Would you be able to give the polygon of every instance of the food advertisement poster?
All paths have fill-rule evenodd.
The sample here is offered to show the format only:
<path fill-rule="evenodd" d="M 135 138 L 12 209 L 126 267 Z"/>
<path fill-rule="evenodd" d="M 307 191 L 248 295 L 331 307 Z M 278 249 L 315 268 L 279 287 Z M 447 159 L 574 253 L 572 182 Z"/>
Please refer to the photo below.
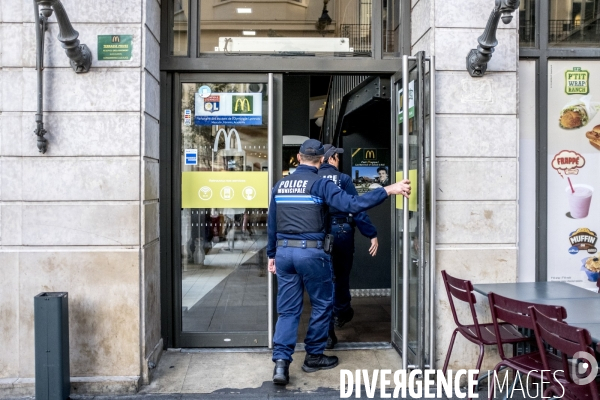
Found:
<path fill-rule="evenodd" d="M 353 184 L 356 188 L 359 195 L 363 194 L 369 191 L 379 187 L 387 186 L 391 183 L 389 167 L 390 163 L 390 153 L 388 148 L 354 148 L 350 150 L 352 155 L 351 162 Z"/>
<path fill-rule="evenodd" d="M 547 268 L 549 281 L 562 281 L 594 290 L 600 269 L 598 235 L 600 232 L 600 62 L 596 61 L 549 61 L 548 102 L 548 187 Z"/>

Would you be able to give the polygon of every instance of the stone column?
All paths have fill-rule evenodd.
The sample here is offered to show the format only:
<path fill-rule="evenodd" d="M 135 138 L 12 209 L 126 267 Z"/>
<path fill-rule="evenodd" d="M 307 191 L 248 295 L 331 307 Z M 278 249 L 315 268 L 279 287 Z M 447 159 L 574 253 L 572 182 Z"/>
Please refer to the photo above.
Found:
<path fill-rule="evenodd" d="M 518 126 L 517 121 L 518 89 L 517 82 L 518 48 L 517 16 L 510 25 L 501 25 L 497 33 L 498 43 L 484 78 L 471 78 L 466 69 L 465 58 L 471 48 L 475 48 L 494 5 L 494 0 L 412 0 L 412 53 L 422 50 L 436 57 L 437 188 L 437 275 L 437 367 L 442 367 L 454 325 L 440 271 L 445 269 L 450 274 L 477 282 L 511 282 L 517 279 L 517 209 L 518 167 L 517 158 Z M 479 352 L 479 347 L 463 339 L 457 339 L 448 369 L 474 368 Z M 487 299 L 478 295 L 479 322 L 489 322 L 489 309 Z M 492 368 L 498 359 L 494 349 L 488 347 L 482 369 Z M 472 324 L 468 308 L 460 304 L 459 314 L 463 323 Z"/>

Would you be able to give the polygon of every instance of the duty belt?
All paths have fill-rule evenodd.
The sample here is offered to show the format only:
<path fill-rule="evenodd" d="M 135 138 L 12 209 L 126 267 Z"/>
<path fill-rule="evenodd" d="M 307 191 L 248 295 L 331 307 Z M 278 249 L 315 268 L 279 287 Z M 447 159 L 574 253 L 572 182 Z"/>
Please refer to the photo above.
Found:
<path fill-rule="evenodd" d="M 283 239 L 277 241 L 277 246 L 282 247 L 287 247 L 308 248 L 323 248 L 323 242 L 315 240 L 297 240 Z"/>
<path fill-rule="evenodd" d="M 349 224 L 353 222 L 353 217 L 348 216 L 350 217 L 332 218 L 331 219 L 331 223 L 334 224 L 342 224 L 347 223 Z"/>

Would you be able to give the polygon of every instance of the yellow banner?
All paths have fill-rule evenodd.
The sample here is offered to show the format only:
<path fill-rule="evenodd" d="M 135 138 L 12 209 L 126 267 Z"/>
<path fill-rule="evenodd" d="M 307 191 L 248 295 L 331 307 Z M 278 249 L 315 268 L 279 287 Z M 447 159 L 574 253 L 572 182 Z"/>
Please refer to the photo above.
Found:
<path fill-rule="evenodd" d="M 250 172 L 212 172 L 201 171 L 197 172 L 182 172 L 182 208 L 267 208 L 270 191 L 268 185 L 268 172 L 264 171 Z"/>
<path fill-rule="evenodd" d="M 417 170 L 409 170 L 409 179 L 411 183 L 411 193 L 409 197 L 409 211 L 418 211 L 417 194 L 418 189 L 417 184 L 418 181 Z M 403 196 L 397 194 L 396 203 L 396 209 L 403 209 Z M 403 178 L 403 172 L 399 170 L 396 174 L 396 182 L 400 182 Z"/>

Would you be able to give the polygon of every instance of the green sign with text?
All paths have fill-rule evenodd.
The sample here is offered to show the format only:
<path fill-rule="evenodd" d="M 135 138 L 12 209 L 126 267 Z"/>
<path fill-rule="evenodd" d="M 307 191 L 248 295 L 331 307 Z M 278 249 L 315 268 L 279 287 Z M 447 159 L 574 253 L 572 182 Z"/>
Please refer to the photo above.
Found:
<path fill-rule="evenodd" d="M 98 35 L 98 60 L 102 61 L 131 60 L 132 54 L 132 43 L 133 35 Z"/>

